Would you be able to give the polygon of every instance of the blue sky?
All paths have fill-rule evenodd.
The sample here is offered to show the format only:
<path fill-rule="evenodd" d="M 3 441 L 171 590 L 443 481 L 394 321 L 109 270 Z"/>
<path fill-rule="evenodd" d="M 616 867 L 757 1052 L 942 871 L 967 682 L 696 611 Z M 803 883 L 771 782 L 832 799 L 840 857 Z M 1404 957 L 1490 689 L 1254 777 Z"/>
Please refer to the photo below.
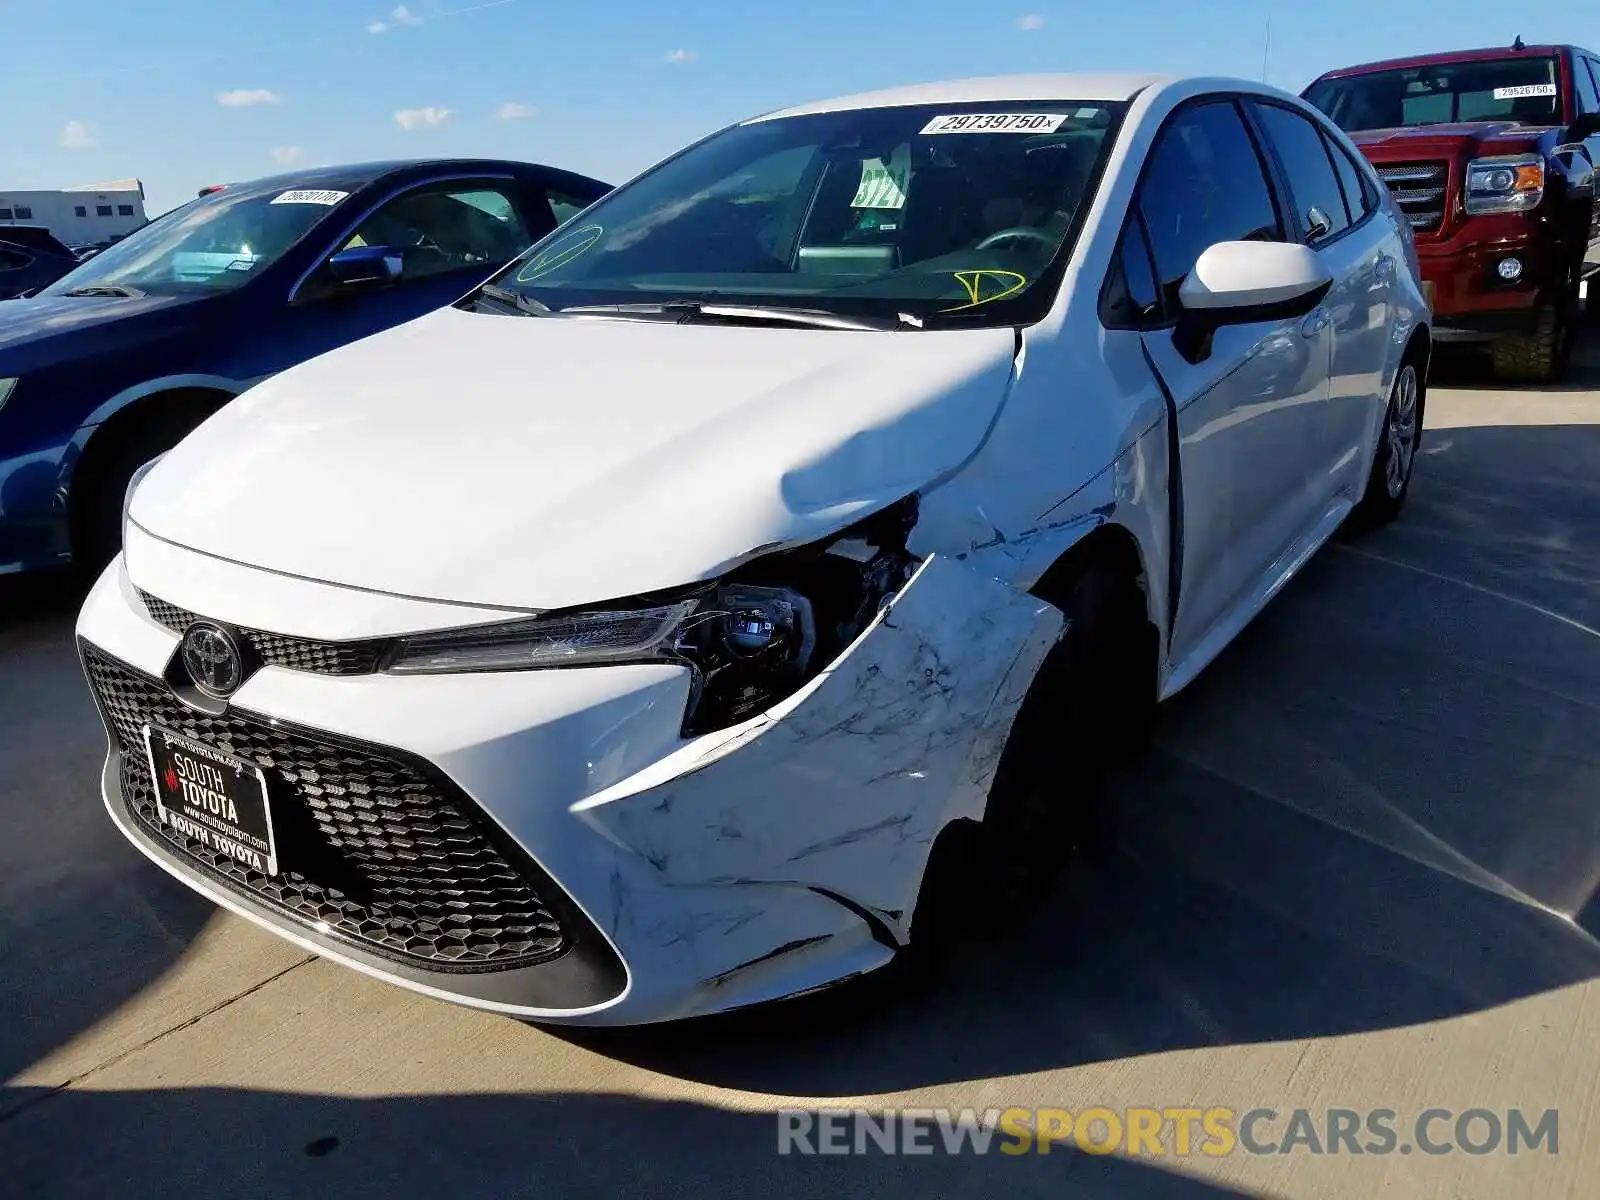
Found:
<path fill-rule="evenodd" d="M 188 198 L 203 184 L 269 175 L 287 166 L 423 155 L 483 154 L 549 162 L 618 182 L 720 124 L 782 105 L 899 83 L 1011 72 L 1136 69 L 1260 77 L 1267 15 L 1273 14 L 1269 80 L 1294 91 L 1328 67 L 1417 51 L 1527 39 L 1600 44 L 1600 11 L 1577 0 L 1544 0 L 1535 18 L 1512 16 L 1514 5 L 1473 0 L 1431 5 L 1375 2 L 1341 20 L 1341 4 L 1285 5 L 1268 0 L 1100 0 L 957 3 L 947 0 L 804 0 L 793 3 L 499 0 L 225 0 L 0 0 L 7 67 L 0 79 L 0 186 L 53 187 L 133 175 L 144 180 L 151 216 Z"/>

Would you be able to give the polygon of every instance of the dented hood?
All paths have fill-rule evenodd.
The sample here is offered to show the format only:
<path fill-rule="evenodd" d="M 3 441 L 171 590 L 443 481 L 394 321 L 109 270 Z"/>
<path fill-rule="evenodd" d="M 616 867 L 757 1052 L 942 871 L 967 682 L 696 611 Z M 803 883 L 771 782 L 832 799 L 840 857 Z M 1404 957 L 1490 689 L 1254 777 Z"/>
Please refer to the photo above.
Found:
<path fill-rule="evenodd" d="M 291 575 L 408 596 L 534 610 L 597 602 L 711 578 L 754 552 L 822 537 L 956 469 L 979 447 L 1008 390 L 1014 346 L 1013 330 L 867 332 L 687 325 L 604 319 L 510 317 L 446 309 L 300 365 L 248 391 L 203 424 L 144 477 L 131 503 L 130 518 L 154 536 L 213 555 Z"/>

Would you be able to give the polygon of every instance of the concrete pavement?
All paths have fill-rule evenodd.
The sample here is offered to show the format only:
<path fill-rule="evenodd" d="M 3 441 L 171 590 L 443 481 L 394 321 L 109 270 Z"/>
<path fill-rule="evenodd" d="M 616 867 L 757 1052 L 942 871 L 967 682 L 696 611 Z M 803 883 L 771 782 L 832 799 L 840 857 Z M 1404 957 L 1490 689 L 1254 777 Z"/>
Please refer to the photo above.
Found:
<path fill-rule="evenodd" d="M 119 841 L 94 795 L 103 741 L 71 650 L 72 596 L 57 584 L 0 590 L 0 1006 L 0 1196 L 339 1196 L 876 1195 L 1576 1197 L 1593 1195 L 1600 1156 L 1600 564 L 1600 351 L 1592 349 L 1565 391 L 1474 389 L 1470 365 L 1432 394 L 1411 508 L 1390 531 L 1332 545 L 1162 718 L 1157 747 L 1119 786 L 1120 852 L 1065 883 L 1043 914 L 931 993 L 891 999 L 869 990 L 682 1027 L 581 1035 L 546 1031 L 424 1000 L 306 956 L 197 900 Z M 1559 1152 L 1361 1155 L 1089 1156 L 778 1157 L 774 1109 L 826 1101 L 882 1107 L 1273 1107 L 1286 1119 L 1293 1108 L 1394 1108 L 1400 1128 L 1426 1108 L 1559 1111 Z"/>

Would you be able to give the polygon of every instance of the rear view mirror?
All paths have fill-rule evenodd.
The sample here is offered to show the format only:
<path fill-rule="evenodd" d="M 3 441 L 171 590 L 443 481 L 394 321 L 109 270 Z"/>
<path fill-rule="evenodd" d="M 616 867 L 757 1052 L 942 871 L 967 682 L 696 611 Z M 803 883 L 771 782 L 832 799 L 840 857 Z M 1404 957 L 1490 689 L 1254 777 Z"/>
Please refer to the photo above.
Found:
<path fill-rule="evenodd" d="M 346 286 L 385 284 L 392 283 L 400 278 L 404 269 L 404 253 L 402 249 L 384 246 L 360 246 L 346 249 L 335 254 L 327 262 L 334 282 Z"/>
<path fill-rule="evenodd" d="M 1181 286 L 1179 296 L 1182 310 L 1174 336 L 1176 346 L 1189 361 L 1200 362 L 1208 352 L 1213 332 L 1222 326 L 1288 319 L 1307 314 L 1319 304 L 1332 285 L 1332 277 L 1313 250 L 1303 245 L 1277 242 L 1241 241 L 1216 243 L 1203 252 Z"/>

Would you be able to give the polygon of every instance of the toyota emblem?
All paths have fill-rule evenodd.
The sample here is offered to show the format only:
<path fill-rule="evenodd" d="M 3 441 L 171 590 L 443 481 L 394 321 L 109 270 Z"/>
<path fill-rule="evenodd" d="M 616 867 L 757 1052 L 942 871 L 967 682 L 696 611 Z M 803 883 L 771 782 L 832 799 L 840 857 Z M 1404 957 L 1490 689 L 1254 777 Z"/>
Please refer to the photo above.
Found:
<path fill-rule="evenodd" d="M 183 664 L 189 676 L 200 691 L 214 698 L 222 699 L 234 692 L 243 681 L 244 669 L 243 657 L 235 639 L 222 627 L 210 622 L 198 622 L 189 626 L 183 636 L 180 651 Z"/>

